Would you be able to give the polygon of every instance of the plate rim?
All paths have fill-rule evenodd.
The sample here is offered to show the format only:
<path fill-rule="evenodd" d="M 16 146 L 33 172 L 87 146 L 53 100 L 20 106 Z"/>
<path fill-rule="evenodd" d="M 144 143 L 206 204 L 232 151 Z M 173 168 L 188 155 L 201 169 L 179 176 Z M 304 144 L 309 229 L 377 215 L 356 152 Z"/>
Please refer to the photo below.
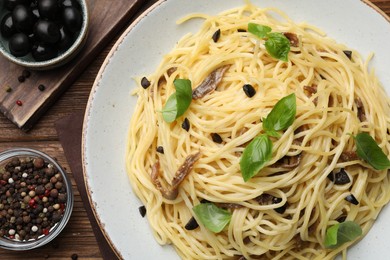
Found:
<path fill-rule="evenodd" d="M 117 51 L 123 41 L 132 30 L 156 8 L 168 1 L 169 0 L 159 0 L 143 11 L 139 15 L 122 33 L 116 41 L 105 58 L 96 76 L 93 84 L 91 88 L 85 111 L 82 130 L 81 153 L 82 172 L 88 200 L 92 212 L 101 232 L 106 240 L 107 243 L 115 254 L 120 259 L 124 259 L 123 255 L 115 245 L 106 230 L 100 218 L 95 205 L 97 203 L 93 201 L 91 194 L 94 192 L 90 188 L 87 176 L 86 161 L 86 140 L 88 132 L 88 122 L 91 114 L 91 110 L 96 93 L 100 85 L 100 82 L 107 67 L 110 63 L 111 59 Z M 360 0 L 361 3 L 365 4 L 381 16 L 390 24 L 390 15 L 388 15 L 381 9 L 369 0 Z"/>

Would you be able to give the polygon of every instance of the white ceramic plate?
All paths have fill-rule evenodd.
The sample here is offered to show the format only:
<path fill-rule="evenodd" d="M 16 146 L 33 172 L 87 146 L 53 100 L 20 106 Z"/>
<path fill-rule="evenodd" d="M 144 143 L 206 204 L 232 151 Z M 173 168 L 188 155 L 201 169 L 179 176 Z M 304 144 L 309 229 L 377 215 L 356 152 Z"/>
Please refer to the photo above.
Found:
<path fill-rule="evenodd" d="M 244 4 L 244 1 L 232 0 L 165 0 L 157 3 L 148 10 L 134 23 L 126 31 L 118 41 L 108 56 L 99 73 L 91 93 L 85 117 L 83 135 L 83 155 L 84 175 L 91 205 L 104 233 L 119 256 L 125 259 L 179 259 L 172 246 L 159 246 L 152 235 L 146 219 L 141 217 L 138 208 L 141 204 L 132 191 L 125 169 L 125 149 L 129 122 L 137 99 L 129 94 L 135 86 L 132 77 L 150 74 L 160 62 L 164 53 L 169 52 L 177 40 L 190 31 L 195 33 L 199 28 L 201 21 L 193 21 L 179 26 L 174 22 L 185 15 L 194 12 L 213 14 Z M 370 4 L 357 0 L 252 0 L 253 3 L 261 7 L 273 6 L 285 11 L 295 22 L 306 21 L 324 30 L 331 37 L 357 50 L 366 57 L 370 52 L 377 53 L 372 63 L 381 81 L 390 93 L 390 74 L 387 70 L 390 66 L 390 52 L 388 46 L 390 39 L 390 24 L 388 19 Z M 390 238 L 390 226 L 385 219 L 390 219 L 390 210 L 388 206 L 382 213 L 369 234 L 348 253 L 351 259 L 388 259 L 390 248 L 387 243 Z"/>

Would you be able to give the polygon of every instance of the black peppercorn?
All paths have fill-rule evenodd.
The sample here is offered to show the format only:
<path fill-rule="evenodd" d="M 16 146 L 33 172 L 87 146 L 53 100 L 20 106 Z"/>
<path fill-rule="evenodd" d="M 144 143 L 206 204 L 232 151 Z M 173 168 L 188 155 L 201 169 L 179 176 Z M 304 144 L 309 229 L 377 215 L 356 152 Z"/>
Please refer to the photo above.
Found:
<path fill-rule="evenodd" d="M 145 89 L 147 89 L 151 84 L 149 80 L 145 77 L 144 76 L 141 80 L 141 86 Z"/>
<path fill-rule="evenodd" d="M 216 42 L 219 40 L 221 34 L 221 30 L 219 29 L 216 31 L 215 31 L 212 37 L 213 41 Z"/>

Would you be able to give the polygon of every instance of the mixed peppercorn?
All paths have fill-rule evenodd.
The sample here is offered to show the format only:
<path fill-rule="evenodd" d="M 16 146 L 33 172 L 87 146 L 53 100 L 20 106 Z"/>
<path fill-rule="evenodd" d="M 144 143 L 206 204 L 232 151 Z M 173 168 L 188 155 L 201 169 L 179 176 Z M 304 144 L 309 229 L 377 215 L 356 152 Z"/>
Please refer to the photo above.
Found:
<path fill-rule="evenodd" d="M 50 233 L 51 229 L 61 220 L 67 207 L 67 192 L 65 183 L 61 174 L 55 166 L 38 157 L 26 157 L 24 158 L 14 157 L 0 167 L 0 237 L 21 241 L 35 240 Z"/>

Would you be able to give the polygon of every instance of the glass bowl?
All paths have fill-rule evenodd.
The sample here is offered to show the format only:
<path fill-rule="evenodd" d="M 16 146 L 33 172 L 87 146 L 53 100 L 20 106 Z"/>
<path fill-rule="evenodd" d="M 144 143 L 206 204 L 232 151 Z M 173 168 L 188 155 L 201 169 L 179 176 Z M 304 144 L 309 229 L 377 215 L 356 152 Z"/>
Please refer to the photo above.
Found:
<path fill-rule="evenodd" d="M 5 249 L 14 250 L 28 250 L 42 246 L 53 240 L 63 229 L 66 225 L 71 215 L 74 203 L 74 199 L 71 182 L 63 168 L 52 158 L 46 154 L 36 150 L 25 148 L 14 148 L 0 153 L 0 247 Z"/>

